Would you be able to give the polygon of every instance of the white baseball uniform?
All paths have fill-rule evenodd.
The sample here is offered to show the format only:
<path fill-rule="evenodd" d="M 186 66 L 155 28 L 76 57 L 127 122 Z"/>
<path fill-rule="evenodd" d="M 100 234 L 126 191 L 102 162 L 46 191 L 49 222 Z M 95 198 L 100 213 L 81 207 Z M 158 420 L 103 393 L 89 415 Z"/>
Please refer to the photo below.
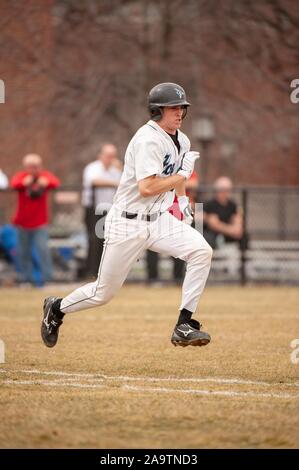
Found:
<path fill-rule="evenodd" d="M 65 313 L 73 312 L 105 304 L 111 299 L 123 284 L 132 266 L 144 250 L 148 249 L 184 260 L 187 264 L 186 273 L 182 288 L 182 299 L 180 310 L 185 308 L 192 312 L 195 311 L 209 273 L 212 254 L 212 249 L 199 232 L 190 226 L 180 221 L 170 214 L 167 210 L 173 203 L 174 190 L 156 196 L 146 197 L 141 196 L 138 187 L 138 182 L 148 176 L 155 175 L 166 177 L 176 173 L 179 167 L 181 156 L 190 149 L 190 141 L 184 133 L 178 130 L 178 140 L 180 144 L 180 153 L 169 135 L 155 122 L 151 120 L 136 132 L 128 146 L 125 157 L 124 169 L 119 186 L 114 198 L 113 205 L 106 218 L 105 227 L 105 242 L 97 280 L 78 288 L 62 300 L 60 309 Z"/>

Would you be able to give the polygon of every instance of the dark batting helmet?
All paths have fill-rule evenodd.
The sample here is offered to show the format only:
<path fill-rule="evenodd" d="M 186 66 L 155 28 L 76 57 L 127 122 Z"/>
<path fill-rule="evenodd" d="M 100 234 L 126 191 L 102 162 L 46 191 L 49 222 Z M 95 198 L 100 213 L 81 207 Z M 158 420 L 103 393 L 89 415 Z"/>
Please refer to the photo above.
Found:
<path fill-rule="evenodd" d="M 183 119 L 187 113 L 187 107 L 191 105 L 186 98 L 186 94 L 184 90 L 180 85 L 173 83 L 168 82 L 166 83 L 161 83 L 152 88 L 149 93 L 148 98 L 148 105 L 150 113 L 152 119 L 156 121 L 160 120 L 162 117 L 162 107 L 184 106 L 184 110 Z"/>

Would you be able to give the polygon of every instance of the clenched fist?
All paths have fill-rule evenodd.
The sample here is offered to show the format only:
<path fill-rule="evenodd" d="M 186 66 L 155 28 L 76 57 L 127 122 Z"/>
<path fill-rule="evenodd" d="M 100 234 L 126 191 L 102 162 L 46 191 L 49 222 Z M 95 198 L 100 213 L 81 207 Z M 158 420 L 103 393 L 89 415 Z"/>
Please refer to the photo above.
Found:
<path fill-rule="evenodd" d="M 184 178 L 188 179 L 190 178 L 192 174 L 194 169 L 195 161 L 200 158 L 200 156 L 199 152 L 195 151 L 190 151 L 185 153 L 182 157 L 179 169 L 178 169 L 177 173 L 183 176 L 184 176 Z"/>
<path fill-rule="evenodd" d="M 189 225 L 191 225 L 193 221 L 193 212 L 191 207 L 190 204 L 189 198 L 186 196 L 179 196 L 178 198 L 179 208 L 183 215 L 183 222 Z"/>

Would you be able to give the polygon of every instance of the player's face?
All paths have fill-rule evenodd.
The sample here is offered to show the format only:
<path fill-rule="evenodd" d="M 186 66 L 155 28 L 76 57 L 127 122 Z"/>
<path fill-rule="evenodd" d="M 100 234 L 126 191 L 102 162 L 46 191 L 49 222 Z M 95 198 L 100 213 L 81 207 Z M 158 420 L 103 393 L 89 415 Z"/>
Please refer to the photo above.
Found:
<path fill-rule="evenodd" d="M 172 107 L 167 107 L 163 108 L 163 114 L 162 118 L 159 122 L 159 123 L 166 131 L 171 132 L 169 133 L 174 132 L 181 127 L 183 116 L 184 111 L 184 107 L 182 106 L 176 106 Z"/>

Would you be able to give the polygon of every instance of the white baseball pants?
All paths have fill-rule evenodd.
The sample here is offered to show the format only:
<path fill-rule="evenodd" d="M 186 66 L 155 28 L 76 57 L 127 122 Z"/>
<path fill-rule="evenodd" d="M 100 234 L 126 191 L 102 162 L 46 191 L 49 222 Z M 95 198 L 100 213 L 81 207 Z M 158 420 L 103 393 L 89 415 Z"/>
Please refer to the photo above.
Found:
<path fill-rule="evenodd" d="M 186 273 L 182 288 L 182 299 L 180 309 L 185 308 L 193 313 L 196 309 L 197 305 L 204 288 L 209 273 L 212 255 L 212 249 L 200 233 L 190 226 L 178 220 L 166 211 L 160 215 L 157 220 L 148 222 L 139 219 L 128 219 L 121 216 L 121 212 L 117 208 L 112 207 L 106 218 L 105 227 L 105 242 L 97 280 L 87 284 L 75 290 L 62 300 L 60 309 L 65 313 L 74 312 L 102 305 L 110 301 L 123 284 L 132 266 L 144 250 L 150 249 L 159 253 L 182 259 L 186 262 Z"/>

